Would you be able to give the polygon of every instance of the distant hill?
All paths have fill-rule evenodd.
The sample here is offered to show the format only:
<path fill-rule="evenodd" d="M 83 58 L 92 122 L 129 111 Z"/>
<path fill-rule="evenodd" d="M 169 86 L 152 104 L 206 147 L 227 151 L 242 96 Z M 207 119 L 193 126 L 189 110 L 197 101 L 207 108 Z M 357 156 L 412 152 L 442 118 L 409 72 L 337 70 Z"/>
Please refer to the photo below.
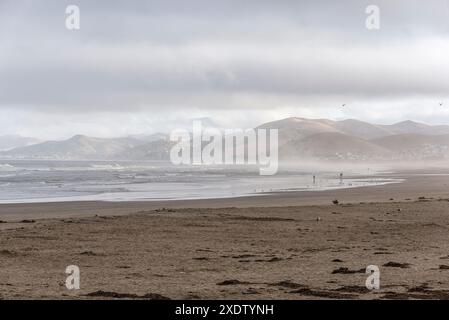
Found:
<path fill-rule="evenodd" d="M 324 119 L 309 119 L 293 117 L 266 123 L 256 127 L 260 129 L 278 129 L 279 135 L 279 159 L 294 160 L 308 159 L 327 160 L 351 160 L 355 161 L 376 160 L 399 160 L 449 159 L 449 126 L 434 126 L 410 121 L 406 121 L 390 125 L 379 125 L 352 119 L 340 121 L 335 121 Z M 50 141 L 0 152 L 0 157 L 5 158 L 38 159 L 91 159 L 106 160 L 110 159 L 131 160 L 169 160 L 169 152 L 174 143 L 169 141 L 168 134 L 153 134 L 133 136 L 121 138 L 97 138 L 78 135 L 63 141 Z"/>
<path fill-rule="evenodd" d="M 308 119 L 293 117 L 263 124 L 257 128 L 272 129 L 278 129 L 279 135 L 280 157 L 284 159 L 297 159 L 308 158 L 327 160 L 337 159 L 356 160 L 405 159 L 409 160 L 428 159 L 444 159 L 448 157 L 446 150 L 449 140 L 449 126 L 442 125 L 438 126 L 433 126 L 411 121 L 406 121 L 390 125 L 378 125 L 352 119 L 337 121 L 322 119 Z M 403 134 L 410 136 L 401 136 Z"/>
<path fill-rule="evenodd" d="M 441 125 L 433 126 L 408 120 L 391 125 L 385 125 L 381 126 L 390 132 L 390 134 L 417 134 L 434 135 L 438 135 L 449 134 L 449 126 L 445 125 Z"/>
<path fill-rule="evenodd" d="M 24 137 L 17 135 L 6 135 L 4 136 L 0 136 L 0 151 L 10 150 L 11 149 L 19 147 L 27 146 L 39 143 L 41 141 L 39 140 L 34 138 Z"/>
<path fill-rule="evenodd" d="M 130 148 L 135 147 L 144 143 L 140 140 L 132 138 L 94 138 L 81 135 L 77 135 L 67 140 L 61 141 L 49 141 L 26 147 L 21 147 L 5 152 L 0 153 L 0 156 L 4 156 L 17 158 L 38 159 L 108 159 L 115 158 L 115 156 L 124 152 Z"/>
<path fill-rule="evenodd" d="M 334 122 L 333 127 L 338 130 L 345 134 L 350 135 L 363 139 L 373 139 L 383 137 L 392 134 L 392 132 L 386 128 L 380 125 L 371 124 L 366 122 L 361 121 L 352 119 L 347 120 L 339 121 Z"/>
<path fill-rule="evenodd" d="M 393 153 L 397 159 L 418 160 L 444 159 L 449 157 L 449 134 L 439 135 L 413 134 L 401 134 L 389 136 L 373 140 L 372 143 L 387 149 Z"/>
<path fill-rule="evenodd" d="M 118 158 L 125 160 L 165 160 L 170 161 L 169 153 L 170 155 L 170 149 L 175 144 L 171 142 L 167 139 L 154 140 L 150 142 L 138 145 L 123 152 L 117 155 L 117 159 Z"/>
<path fill-rule="evenodd" d="M 256 128 L 263 129 L 279 129 L 279 144 L 282 145 L 290 141 L 297 141 L 308 136 L 319 133 L 326 132 L 341 132 L 333 127 L 334 122 L 329 120 L 319 119 L 315 120 L 293 117 L 295 118 L 288 118 L 281 120 L 266 123 L 259 126 Z"/>
<path fill-rule="evenodd" d="M 337 132 L 325 132 L 311 135 L 299 140 L 291 140 L 281 147 L 280 154 L 283 158 L 317 158 L 325 160 L 339 159 L 354 160 L 363 160 L 387 158 L 392 156 L 392 152 L 385 148 L 368 141 L 352 136 Z"/>

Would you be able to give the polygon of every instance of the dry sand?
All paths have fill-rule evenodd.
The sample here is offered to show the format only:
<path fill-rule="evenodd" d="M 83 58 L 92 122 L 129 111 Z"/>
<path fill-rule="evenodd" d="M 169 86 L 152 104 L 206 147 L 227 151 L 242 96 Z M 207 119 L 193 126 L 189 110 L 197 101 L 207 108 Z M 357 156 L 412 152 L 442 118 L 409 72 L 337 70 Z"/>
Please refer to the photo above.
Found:
<path fill-rule="evenodd" d="M 297 192 L 231 199 L 160 202 L 106 203 L 102 202 L 0 205 L 0 243 L 0 299 L 16 298 L 147 298 L 196 299 L 330 299 L 449 298 L 449 175 L 424 176 L 402 172 L 391 176 L 406 179 L 404 183 L 373 187 L 317 192 Z M 65 288 L 65 268 L 69 265 L 79 265 L 81 272 L 81 290 L 70 291 Z M 367 265 L 377 265 L 380 269 L 380 290 L 369 292 L 365 287 Z M 332 199 L 339 199 L 340 205 L 332 205 Z"/>

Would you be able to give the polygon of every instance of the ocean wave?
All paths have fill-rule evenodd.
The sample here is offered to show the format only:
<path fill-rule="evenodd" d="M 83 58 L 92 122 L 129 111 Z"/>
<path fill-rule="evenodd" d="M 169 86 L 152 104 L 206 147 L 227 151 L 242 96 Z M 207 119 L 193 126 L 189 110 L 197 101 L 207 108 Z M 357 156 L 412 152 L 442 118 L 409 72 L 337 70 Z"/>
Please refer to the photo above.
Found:
<path fill-rule="evenodd" d="M 19 170 L 15 167 L 9 164 L 0 164 L 0 172 L 9 172 L 16 171 Z"/>
<path fill-rule="evenodd" d="M 119 170 L 138 171 L 144 171 L 156 169 L 161 170 L 161 168 L 155 166 L 151 166 L 131 165 L 122 165 L 115 163 L 111 164 L 94 164 L 90 165 L 88 170 L 99 170 L 103 171 L 114 170 Z"/>
<path fill-rule="evenodd" d="M 91 165 L 89 169 L 92 170 L 122 170 L 126 169 L 126 168 L 118 164 L 103 164 L 99 165 Z"/>

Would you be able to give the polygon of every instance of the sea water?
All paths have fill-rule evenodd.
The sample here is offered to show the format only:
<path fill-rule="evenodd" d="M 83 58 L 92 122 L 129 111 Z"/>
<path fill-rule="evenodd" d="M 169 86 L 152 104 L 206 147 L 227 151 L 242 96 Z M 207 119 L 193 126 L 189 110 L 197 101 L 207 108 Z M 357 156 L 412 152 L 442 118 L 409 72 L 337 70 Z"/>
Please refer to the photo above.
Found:
<path fill-rule="evenodd" d="M 277 192 L 306 191 L 316 191 L 340 188 L 347 188 L 399 182 L 400 180 L 371 177 L 357 177 L 358 172 L 345 172 L 345 177 L 351 175 L 351 178 L 341 180 L 338 171 L 309 172 L 299 169 L 280 170 L 275 176 L 260 176 L 257 167 L 238 166 L 176 166 L 166 162 L 66 161 L 54 161 L 0 160 L 0 203 L 23 203 L 69 201 L 130 201 L 219 198 L 249 196 Z M 315 183 L 312 182 L 315 174 Z"/>

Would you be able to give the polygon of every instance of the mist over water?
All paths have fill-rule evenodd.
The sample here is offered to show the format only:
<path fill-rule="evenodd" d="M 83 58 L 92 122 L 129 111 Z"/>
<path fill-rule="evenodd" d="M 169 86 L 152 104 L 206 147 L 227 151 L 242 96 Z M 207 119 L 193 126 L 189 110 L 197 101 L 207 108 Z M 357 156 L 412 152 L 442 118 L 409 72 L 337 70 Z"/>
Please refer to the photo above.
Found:
<path fill-rule="evenodd" d="M 257 166 L 174 166 L 170 163 L 153 161 L 141 162 L 97 161 L 45 161 L 5 160 L 0 162 L 0 203 L 16 203 L 74 201 L 133 201 L 183 199 L 199 199 L 233 197 L 265 194 L 270 192 L 309 191 L 316 191 L 337 188 L 345 188 L 401 182 L 393 179 L 365 177 L 376 173 L 368 168 L 352 168 L 344 167 L 344 179 L 340 181 L 339 172 L 327 169 L 285 167 L 273 176 L 260 176 Z M 315 185 L 312 181 L 315 174 Z"/>

